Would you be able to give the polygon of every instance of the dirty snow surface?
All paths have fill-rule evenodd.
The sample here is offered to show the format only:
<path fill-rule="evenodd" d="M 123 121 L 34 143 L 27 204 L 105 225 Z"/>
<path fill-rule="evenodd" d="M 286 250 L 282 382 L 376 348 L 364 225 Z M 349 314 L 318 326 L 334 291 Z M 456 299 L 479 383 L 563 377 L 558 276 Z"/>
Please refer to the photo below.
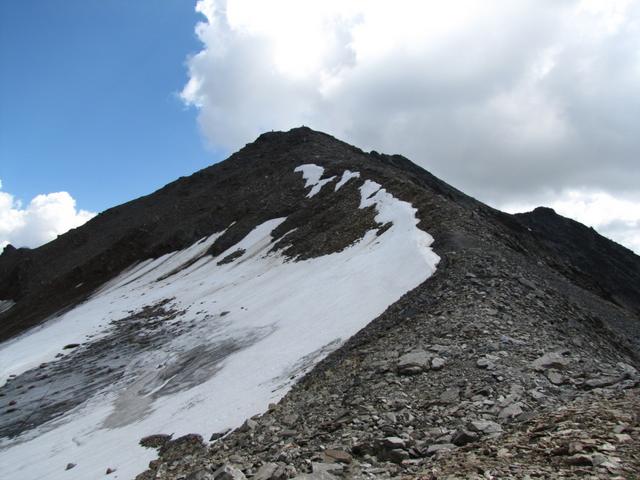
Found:
<path fill-rule="evenodd" d="M 141 436 L 171 432 L 175 438 L 186 433 L 200 433 L 204 437 L 239 426 L 246 418 L 266 410 L 269 403 L 278 401 L 301 375 L 434 272 L 439 259 L 430 248 L 432 237 L 418 229 L 414 207 L 393 197 L 375 182 L 358 179 L 357 172 L 346 172 L 332 191 L 346 184 L 361 191 L 361 209 L 374 204 L 378 223 L 394 223 L 378 237 L 373 229 L 343 251 L 303 261 L 288 261 L 272 249 L 271 232 L 286 219 L 277 217 L 258 226 L 239 243 L 215 258 L 205 254 L 221 233 L 203 239 L 186 249 L 138 263 L 98 290 L 89 300 L 19 337 L 0 345 L 0 403 L 0 478 L 28 480 L 43 479 L 103 479 L 107 468 L 116 469 L 108 478 L 130 479 L 145 469 L 156 452 L 137 446 Z M 323 167 L 306 164 L 300 171 L 314 195 L 329 181 L 321 180 Z"/>

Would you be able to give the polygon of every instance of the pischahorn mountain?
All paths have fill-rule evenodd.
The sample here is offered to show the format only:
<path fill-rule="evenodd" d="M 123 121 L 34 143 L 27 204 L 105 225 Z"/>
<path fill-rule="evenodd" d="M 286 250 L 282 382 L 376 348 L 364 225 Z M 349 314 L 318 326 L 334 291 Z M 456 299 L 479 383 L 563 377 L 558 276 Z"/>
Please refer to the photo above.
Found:
<path fill-rule="evenodd" d="M 267 132 L 225 161 L 174 182 L 152 194 L 105 211 L 86 224 L 35 250 L 6 247 L 0 260 L 0 477 L 22 479 L 150 479 L 515 478 L 637 478 L 640 474 L 639 378 L 640 354 L 640 256 L 546 207 L 513 216 L 497 211 L 451 187 L 400 155 L 369 153 L 304 127 L 285 132 Z"/>

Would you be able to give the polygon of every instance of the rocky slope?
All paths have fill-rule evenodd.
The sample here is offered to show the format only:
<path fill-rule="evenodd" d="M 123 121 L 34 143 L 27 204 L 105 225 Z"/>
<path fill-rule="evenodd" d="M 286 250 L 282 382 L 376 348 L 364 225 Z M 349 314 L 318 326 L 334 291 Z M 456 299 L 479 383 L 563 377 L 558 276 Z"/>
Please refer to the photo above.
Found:
<path fill-rule="evenodd" d="M 219 478 L 213 473 L 224 464 L 233 464 L 255 478 L 284 478 L 288 475 L 316 472 L 315 478 L 332 478 L 319 472 L 331 468 L 331 475 L 349 478 L 438 478 L 470 478 L 472 473 L 488 478 L 572 478 L 583 476 L 598 478 L 638 478 L 640 463 L 633 446 L 638 444 L 638 387 L 637 358 L 633 350 L 621 348 L 622 342 L 601 319 L 620 314 L 619 308 L 574 285 L 542 263 L 480 235 L 475 245 L 440 251 L 446 262 L 430 280 L 411 292 L 308 374 L 277 406 L 205 449 L 193 437 L 186 448 L 180 439 L 163 447 L 159 461 L 151 463 L 151 470 L 138 478 Z M 541 445 L 522 440 L 540 421 L 552 424 L 536 439 Z M 263 465 L 277 464 L 286 472 L 264 477 L 257 475 Z M 569 411 L 577 425 L 564 428 L 552 418 Z M 591 415 L 595 424 L 580 425 L 586 418 L 575 412 L 590 408 L 591 403 L 600 409 Z M 585 439 L 586 448 L 562 452 L 564 444 Z M 619 419 L 603 421 L 616 405 L 620 409 Z M 617 395 L 615 404 L 607 398 Z M 615 437 L 616 432 L 630 436 Z"/>
<path fill-rule="evenodd" d="M 143 445 L 159 448 L 159 457 L 139 479 L 306 478 L 445 478 L 450 475 L 508 478 L 577 476 L 637 478 L 640 466 L 634 446 L 638 446 L 637 390 L 640 343 L 639 284 L 640 257 L 591 231 L 546 209 L 515 216 L 503 214 L 459 192 L 401 156 L 366 153 L 322 133 L 304 128 L 265 134 L 226 161 L 170 184 L 153 194 L 107 211 L 83 226 L 38 249 L 7 249 L 0 257 L 0 300 L 17 302 L 0 314 L 0 338 L 9 338 L 56 314 L 62 315 L 133 263 L 187 248 L 201 238 L 219 234 L 199 259 L 214 258 L 218 264 L 232 263 L 246 252 L 229 250 L 260 225 L 275 218 L 287 218 L 272 231 L 270 248 L 293 262 L 320 259 L 345 250 L 374 230 L 382 239 L 390 224 L 377 221 L 376 206 L 364 207 L 361 187 L 366 180 L 379 183 L 394 197 L 415 207 L 419 228 L 435 238 L 432 247 L 441 260 L 434 275 L 402 297 L 296 383 L 283 399 L 233 432 L 194 431 L 194 435 L 170 439 L 160 427 Z M 296 169 L 309 163 L 322 167 L 323 188 L 312 197 Z M 130 336 L 154 318 L 143 308 L 125 322 Z M 103 375 L 97 382 L 93 367 L 82 381 L 96 389 L 115 378 Z M 28 371 L 18 384 L 41 381 L 43 373 Z M 358 172 L 360 176 L 336 190 L 346 172 Z M 1 395 L 21 395 L 14 381 Z M 404 278 L 405 266 L 399 267 L 386 278 Z M 162 303 L 163 318 L 180 314 Z M 603 414 L 611 405 L 623 411 L 608 417 Z M 102 351 L 108 352 L 109 341 L 103 340 Z M 553 417 L 561 427 L 548 427 Z"/>

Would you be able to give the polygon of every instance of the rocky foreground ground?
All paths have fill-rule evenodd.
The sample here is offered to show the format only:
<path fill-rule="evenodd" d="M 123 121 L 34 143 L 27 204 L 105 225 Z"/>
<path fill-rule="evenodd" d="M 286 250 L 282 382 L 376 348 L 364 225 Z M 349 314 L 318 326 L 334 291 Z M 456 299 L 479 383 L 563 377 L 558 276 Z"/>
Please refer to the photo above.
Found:
<path fill-rule="evenodd" d="M 198 434 L 172 440 L 167 435 L 144 439 L 144 445 L 159 447 L 160 456 L 137 480 L 158 479 L 217 480 L 251 478 L 256 480 L 360 478 L 640 478 L 640 420 L 639 379 L 635 355 L 600 321 L 600 315 L 614 315 L 617 307 L 603 303 L 540 264 L 525 264 L 514 252 L 478 247 L 448 252 L 438 274 L 407 295 L 312 371 L 277 405 L 264 414 L 247 420 L 238 431 L 214 433 L 208 446 Z"/>
<path fill-rule="evenodd" d="M 477 422 L 469 424 L 470 431 L 463 430 L 440 436 L 452 438 L 445 440 L 461 444 L 435 444 L 430 455 L 401 460 L 399 464 L 388 462 L 382 464 L 374 458 L 360 459 L 343 450 L 326 449 L 318 451 L 301 470 L 314 472 L 299 474 L 298 469 L 284 461 L 268 462 L 250 467 L 243 457 L 229 456 L 225 464 L 210 463 L 204 468 L 188 474 L 175 472 L 192 467 L 206 450 L 197 435 L 164 444 L 165 461 L 175 455 L 177 461 L 155 471 L 155 476 L 146 473 L 139 478 L 164 478 L 168 476 L 189 479 L 246 478 L 243 468 L 251 478 L 264 480 L 291 478 L 325 479 L 340 478 L 395 478 L 424 480 L 449 479 L 483 479 L 586 478 L 633 479 L 640 478 L 640 400 L 638 387 L 623 392 L 601 391 L 591 393 L 565 406 L 540 413 L 507 426 L 502 430 L 479 439 Z M 387 437 L 381 443 L 381 448 L 398 447 L 398 458 L 405 456 L 406 447 L 415 441 L 409 438 Z"/>

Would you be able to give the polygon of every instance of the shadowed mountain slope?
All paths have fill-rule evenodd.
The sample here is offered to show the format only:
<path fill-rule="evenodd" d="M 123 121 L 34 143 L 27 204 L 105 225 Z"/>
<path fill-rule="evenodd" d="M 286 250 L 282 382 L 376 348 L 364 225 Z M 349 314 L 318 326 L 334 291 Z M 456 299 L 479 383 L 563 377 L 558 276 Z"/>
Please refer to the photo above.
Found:
<path fill-rule="evenodd" d="M 542 245 L 547 261 L 578 284 L 595 292 L 604 298 L 630 310 L 640 317 L 640 257 L 628 249 L 598 234 L 593 228 L 589 228 L 571 219 L 560 216 L 551 209 L 540 207 L 530 212 L 516 215 L 517 219 L 530 229 L 537 242 Z"/>

